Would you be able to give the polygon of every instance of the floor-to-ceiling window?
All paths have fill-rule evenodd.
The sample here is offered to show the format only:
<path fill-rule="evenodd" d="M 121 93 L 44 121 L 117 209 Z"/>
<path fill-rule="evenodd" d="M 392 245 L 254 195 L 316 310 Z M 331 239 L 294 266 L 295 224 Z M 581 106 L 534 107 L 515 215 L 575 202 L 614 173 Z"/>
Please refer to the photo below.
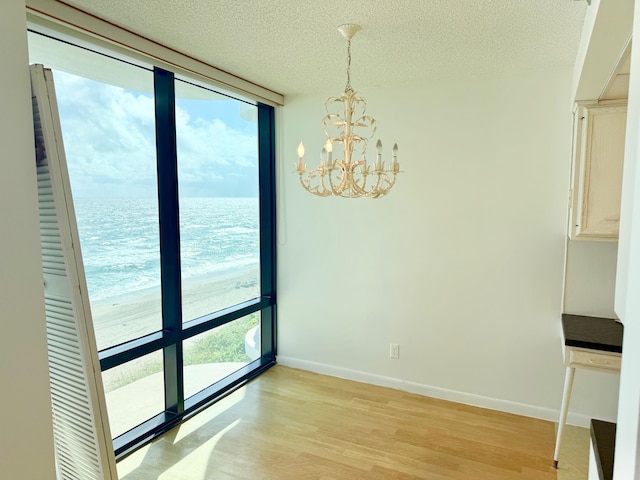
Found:
<path fill-rule="evenodd" d="M 234 97 L 207 85 L 148 64 L 125 61 L 32 32 L 29 36 L 31 60 L 53 69 L 60 119 L 86 278 L 116 454 L 122 454 L 179 422 L 182 418 L 272 365 L 275 360 L 275 283 L 274 128 L 273 107 Z"/>

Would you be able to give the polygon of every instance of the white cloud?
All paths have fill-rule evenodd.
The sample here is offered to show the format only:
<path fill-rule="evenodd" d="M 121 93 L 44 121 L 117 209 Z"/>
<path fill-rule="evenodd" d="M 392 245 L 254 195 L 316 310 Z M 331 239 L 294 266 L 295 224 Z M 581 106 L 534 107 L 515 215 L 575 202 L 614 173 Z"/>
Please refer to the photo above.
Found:
<path fill-rule="evenodd" d="M 55 78 L 65 149 L 74 191 L 78 196 L 154 196 L 156 191 L 156 159 L 154 101 L 152 97 L 67 74 L 57 72 Z M 255 195 L 257 188 L 257 137 L 232 128 L 219 118 L 207 120 L 199 117 L 192 118 L 185 109 L 176 108 L 176 121 L 181 194 L 197 196 L 206 195 Z"/>

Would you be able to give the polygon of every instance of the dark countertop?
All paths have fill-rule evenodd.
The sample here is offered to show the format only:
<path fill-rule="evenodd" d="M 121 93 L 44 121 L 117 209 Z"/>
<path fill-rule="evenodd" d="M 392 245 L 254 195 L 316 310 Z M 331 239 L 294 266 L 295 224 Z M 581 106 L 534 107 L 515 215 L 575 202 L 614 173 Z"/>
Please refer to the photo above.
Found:
<path fill-rule="evenodd" d="M 615 446 L 616 424 L 593 419 L 592 418 L 590 432 L 591 440 L 593 445 L 598 472 L 598 478 L 601 480 L 612 480 L 613 476 L 614 454 Z"/>
<path fill-rule="evenodd" d="M 623 325 L 614 319 L 567 314 L 562 314 L 562 324 L 564 335 L 565 345 L 569 346 L 613 352 L 622 353 Z"/>

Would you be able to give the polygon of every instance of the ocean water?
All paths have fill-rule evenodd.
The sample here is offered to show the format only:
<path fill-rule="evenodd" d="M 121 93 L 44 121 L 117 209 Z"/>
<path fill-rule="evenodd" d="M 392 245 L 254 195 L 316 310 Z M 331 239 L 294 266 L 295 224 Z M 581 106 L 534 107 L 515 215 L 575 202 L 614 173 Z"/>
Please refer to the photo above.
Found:
<path fill-rule="evenodd" d="M 76 198 L 74 202 L 89 296 L 92 302 L 98 302 L 115 297 L 156 289 L 160 284 L 159 228 L 156 198 Z M 259 266 L 259 207 L 257 198 L 182 198 L 180 202 L 180 234 L 182 283 L 231 275 Z"/>

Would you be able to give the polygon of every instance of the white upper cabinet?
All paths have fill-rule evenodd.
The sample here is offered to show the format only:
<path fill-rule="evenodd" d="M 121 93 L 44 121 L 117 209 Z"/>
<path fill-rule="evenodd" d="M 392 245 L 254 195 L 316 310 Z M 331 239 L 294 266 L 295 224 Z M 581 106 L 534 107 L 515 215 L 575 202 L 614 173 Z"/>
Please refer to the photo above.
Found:
<path fill-rule="evenodd" d="M 569 231 L 571 238 L 578 239 L 616 241 L 618 237 L 626 122 L 626 100 L 577 105 L 574 120 L 574 138 L 571 207 Z"/>

